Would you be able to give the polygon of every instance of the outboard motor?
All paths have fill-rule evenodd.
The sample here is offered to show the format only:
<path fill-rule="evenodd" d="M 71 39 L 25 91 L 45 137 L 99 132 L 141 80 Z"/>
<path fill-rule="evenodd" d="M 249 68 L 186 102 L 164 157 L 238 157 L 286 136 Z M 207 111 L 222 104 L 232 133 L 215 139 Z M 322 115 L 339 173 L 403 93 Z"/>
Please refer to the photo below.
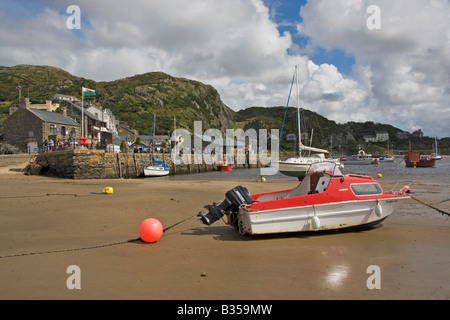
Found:
<path fill-rule="evenodd" d="M 228 215 L 232 212 L 237 212 L 240 206 L 246 204 L 252 204 L 252 198 L 250 194 L 246 188 L 241 186 L 237 186 L 226 193 L 226 198 L 218 206 L 215 202 L 214 204 L 205 206 L 208 211 L 206 215 L 203 211 L 199 213 L 200 218 L 201 217 L 200 221 L 207 225 L 211 225 L 212 224 L 221 218 L 226 214 Z"/>

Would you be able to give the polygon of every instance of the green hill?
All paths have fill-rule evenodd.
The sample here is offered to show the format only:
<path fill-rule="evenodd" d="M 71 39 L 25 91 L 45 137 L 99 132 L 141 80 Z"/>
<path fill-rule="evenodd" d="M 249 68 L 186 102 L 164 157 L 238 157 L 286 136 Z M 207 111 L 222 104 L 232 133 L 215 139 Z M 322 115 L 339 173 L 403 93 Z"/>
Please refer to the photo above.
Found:
<path fill-rule="evenodd" d="M 0 67 L 0 112 L 6 115 L 10 107 L 19 101 L 19 85 L 22 97 L 29 96 L 31 103 L 41 103 L 47 100 L 51 100 L 56 93 L 70 95 L 81 98 L 81 86 L 95 89 L 97 94 L 95 98 L 86 98 L 95 101 L 112 110 L 118 120 L 126 122 L 130 127 L 137 129 L 140 134 L 150 134 L 154 114 L 158 120 L 158 134 L 169 134 L 173 129 L 174 116 L 177 120 L 177 127 L 192 129 L 194 121 L 203 121 L 203 128 L 217 128 L 224 129 L 231 126 L 234 112 L 222 102 L 218 93 L 212 86 L 196 81 L 180 78 L 176 78 L 160 72 L 153 72 L 108 82 L 98 82 L 74 76 L 67 72 L 58 68 L 47 66 L 41 66 L 19 65 L 14 67 Z"/>
<path fill-rule="evenodd" d="M 234 112 L 222 102 L 218 93 L 212 86 L 196 81 L 180 78 L 175 78 L 161 72 L 153 72 L 109 82 L 99 82 L 96 87 L 100 102 L 112 110 L 119 119 L 126 122 L 131 127 L 136 129 L 141 133 L 149 133 L 153 122 L 153 115 L 157 116 L 158 132 L 169 134 L 173 129 L 174 116 L 176 119 L 178 128 L 193 129 L 194 121 L 203 121 L 203 128 L 216 128 L 223 129 L 230 127 Z"/>
<path fill-rule="evenodd" d="M 281 129 L 283 119 L 285 118 L 285 123 L 283 129 L 281 140 L 281 145 L 282 149 L 294 151 L 295 147 L 295 143 L 286 140 L 288 134 L 294 134 L 298 137 L 298 113 L 296 108 L 290 107 L 289 108 L 281 107 L 263 108 L 265 107 L 253 107 L 238 111 L 235 116 L 235 126 L 245 128 L 243 129 L 253 128 L 258 129 L 262 128 L 269 129 Z M 353 141 L 354 137 L 348 137 L 348 132 L 343 127 L 328 119 L 314 112 L 304 109 L 300 109 L 302 140 L 303 144 L 308 145 L 310 144 L 315 147 L 331 149 L 331 135 L 337 144 L 337 142 L 348 144 L 347 137 L 349 141 Z M 284 116 L 286 111 L 286 117 Z"/>
<path fill-rule="evenodd" d="M 116 80 L 99 82 L 75 76 L 61 69 L 49 66 L 18 65 L 13 67 L 0 67 L 0 120 L 8 117 L 9 107 L 17 104 L 19 100 L 19 86 L 22 97 L 29 97 L 32 103 L 42 103 L 53 98 L 56 93 L 81 97 L 81 86 L 96 89 L 97 96 L 89 99 L 98 102 L 104 107 L 111 109 L 118 120 L 125 122 L 141 134 L 150 134 L 153 122 L 153 115 L 157 116 L 157 134 L 170 134 L 173 130 L 173 122 L 176 117 L 177 128 L 193 129 L 194 121 L 202 121 L 203 129 L 216 128 L 223 130 L 227 128 L 257 129 L 281 129 L 286 107 L 252 107 L 235 112 L 224 104 L 215 88 L 197 81 L 181 78 L 176 78 L 161 72 L 152 72 Z M 361 123 L 351 122 L 339 124 L 314 112 L 301 109 L 301 133 L 306 135 L 303 144 L 309 145 L 312 132 L 312 146 L 332 150 L 333 154 L 355 154 L 361 145 L 366 151 L 376 154 L 384 153 L 387 146 L 386 142 L 381 143 L 364 142 L 364 135 L 374 135 L 376 131 L 387 131 L 395 150 L 415 149 L 430 153 L 434 138 L 408 135 L 408 139 L 401 139 L 396 135 L 403 130 L 390 125 L 370 122 Z M 281 143 L 282 152 L 293 153 L 296 147 L 294 142 L 286 140 L 287 134 L 297 134 L 297 108 L 288 107 Z M 442 153 L 450 153 L 450 138 L 439 140 L 439 146 Z"/>

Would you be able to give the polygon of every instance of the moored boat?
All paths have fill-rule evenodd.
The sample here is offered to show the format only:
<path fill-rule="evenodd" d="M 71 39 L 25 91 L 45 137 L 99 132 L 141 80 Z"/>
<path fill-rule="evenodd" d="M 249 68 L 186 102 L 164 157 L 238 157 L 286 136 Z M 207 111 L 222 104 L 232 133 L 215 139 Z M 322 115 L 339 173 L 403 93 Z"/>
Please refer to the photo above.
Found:
<path fill-rule="evenodd" d="M 296 187 L 292 189 L 255 194 L 251 195 L 245 187 L 239 186 L 227 192 L 225 200 L 219 204 L 214 203 L 205 207 L 208 212 L 199 212 L 200 221 L 207 225 L 211 224 L 226 215 L 228 219 L 228 224 L 232 225 L 242 234 L 259 234 L 338 229 L 378 224 L 393 213 L 398 202 L 411 197 L 401 192 L 385 192 L 377 180 L 367 176 L 355 175 L 344 175 L 334 162 L 322 162 L 310 165 L 310 170 Z"/>
<path fill-rule="evenodd" d="M 153 151 L 155 147 L 155 142 L 153 137 L 152 148 L 152 164 L 144 168 L 144 173 L 145 177 L 151 177 L 164 176 L 169 175 L 170 171 L 170 167 L 166 165 L 166 161 L 157 161 L 153 156 Z M 154 137 L 156 130 L 156 115 L 154 115 L 153 125 L 153 129 L 152 131 Z"/>
<path fill-rule="evenodd" d="M 329 161 L 332 159 L 327 159 L 323 153 L 318 153 L 308 157 L 301 157 L 289 158 L 283 161 L 279 161 L 278 165 L 279 167 L 279 172 L 284 175 L 299 178 L 297 179 L 302 180 L 310 168 L 313 163 L 317 163 L 325 161 Z"/>
<path fill-rule="evenodd" d="M 163 176 L 169 175 L 170 171 L 170 168 L 166 165 L 165 161 L 158 161 L 153 158 L 152 159 L 152 165 L 150 165 L 144 168 L 144 174 L 146 177 L 150 177 Z"/>
<path fill-rule="evenodd" d="M 376 164 L 378 163 L 377 159 L 374 159 L 371 154 L 366 154 L 365 151 L 360 149 L 357 155 L 354 155 L 350 158 L 343 161 L 344 164 L 349 165 L 363 165 Z"/>
<path fill-rule="evenodd" d="M 395 162 L 395 157 L 393 156 L 383 156 L 379 158 L 378 161 L 381 162 Z"/>
<path fill-rule="evenodd" d="M 230 165 L 225 162 L 222 162 L 217 165 L 217 170 L 220 171 L 232 171 L 232 165 Z"/>
<path fill-rule="evenodd" d="M 437 137 L 435 137 L 435 143 L 433 147 L 433 151 L 431 157 L 432 155 L 432 159 L 437 160 L 441 160 L 442 158 L 443 157 L 439 154 L 437 141 Z"/>
<path fill-rule="evenodd" d="M 405 151 L 404 154 L 405 154 L 404 158 L 406 167 L 434 167 L 435 165 L 435 160 L 431 157 L 433 156 L 423 156 L 417 151 Z"/>
<path fill-rule="evenodd" d="M 301 130 L 301 118 L 300 114 L 298 82 L 297 66 L 296 65 L 293 80 L 291 86 L 291 91 L 295 79 L 297 82 L 296 86 L 297 90 L 297 107 L 298 141 L 298 147 L 299 153 L 297 157 L 288 158 L 287 160 L 279 161 L 278 164 L 279 172 L 284 175 L 298 178 L 301 181 L 310 168 L 313 163 L 317 163 L 325 161 L 333 161 L 340 164 L 338 159 L 332 159 L 328 150 L 303 145 L 301 138 L 302 137 Z M 283 121 L 282 128 L 283 128 L 285 119 Z M 289 104 L 289 99 L 288 101 L 287 108 Z M 280 134 L 280 140 L 282 135 Z M 312 137 L 313 129 L 311 135 Z"/>

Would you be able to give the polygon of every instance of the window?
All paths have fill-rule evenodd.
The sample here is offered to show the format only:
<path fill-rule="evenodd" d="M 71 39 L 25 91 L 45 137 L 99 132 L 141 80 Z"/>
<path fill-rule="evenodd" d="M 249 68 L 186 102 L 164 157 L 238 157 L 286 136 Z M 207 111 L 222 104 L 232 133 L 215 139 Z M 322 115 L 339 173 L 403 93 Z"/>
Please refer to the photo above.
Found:
<path fill-rule="evenodd" d="M 362 183 L 358 184 L 353 184 L 352 183 L 351 188 L 353 192 L 356 196 L 363 196 L 376 195 L 380 195 L 384 192 L 383 191 L 379 185 L 380 184 L 374 183 Z"/>
<path fill-rule="evenodd" d="M 66 133 L 66 128 L 67 127 L 63 126 L 61 128 L 61 134 L 62 136 L 66 136 L 67 132 Z"/>
<path fill-rule="evenodd" d="M 50 135 L 54 135 L 55 133 L 55 126 L 54 125 L 50 125 Z"/>

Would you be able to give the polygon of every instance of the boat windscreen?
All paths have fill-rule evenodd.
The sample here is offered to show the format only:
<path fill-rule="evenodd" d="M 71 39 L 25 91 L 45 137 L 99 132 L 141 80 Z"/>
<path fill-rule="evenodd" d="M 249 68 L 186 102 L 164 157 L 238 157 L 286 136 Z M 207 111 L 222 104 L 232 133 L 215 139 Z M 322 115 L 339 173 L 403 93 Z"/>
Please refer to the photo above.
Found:
<path fill-rule="evenodd" d="M 344 176 L 339 168 L 339 167 L 335 162 L 329 161 L 322 161 L 324 162 L 313 163 L 310 167 L 308 171 L 308 173 L 317 172 L 325 172 L 330 174 L 333 176 Z"/>

